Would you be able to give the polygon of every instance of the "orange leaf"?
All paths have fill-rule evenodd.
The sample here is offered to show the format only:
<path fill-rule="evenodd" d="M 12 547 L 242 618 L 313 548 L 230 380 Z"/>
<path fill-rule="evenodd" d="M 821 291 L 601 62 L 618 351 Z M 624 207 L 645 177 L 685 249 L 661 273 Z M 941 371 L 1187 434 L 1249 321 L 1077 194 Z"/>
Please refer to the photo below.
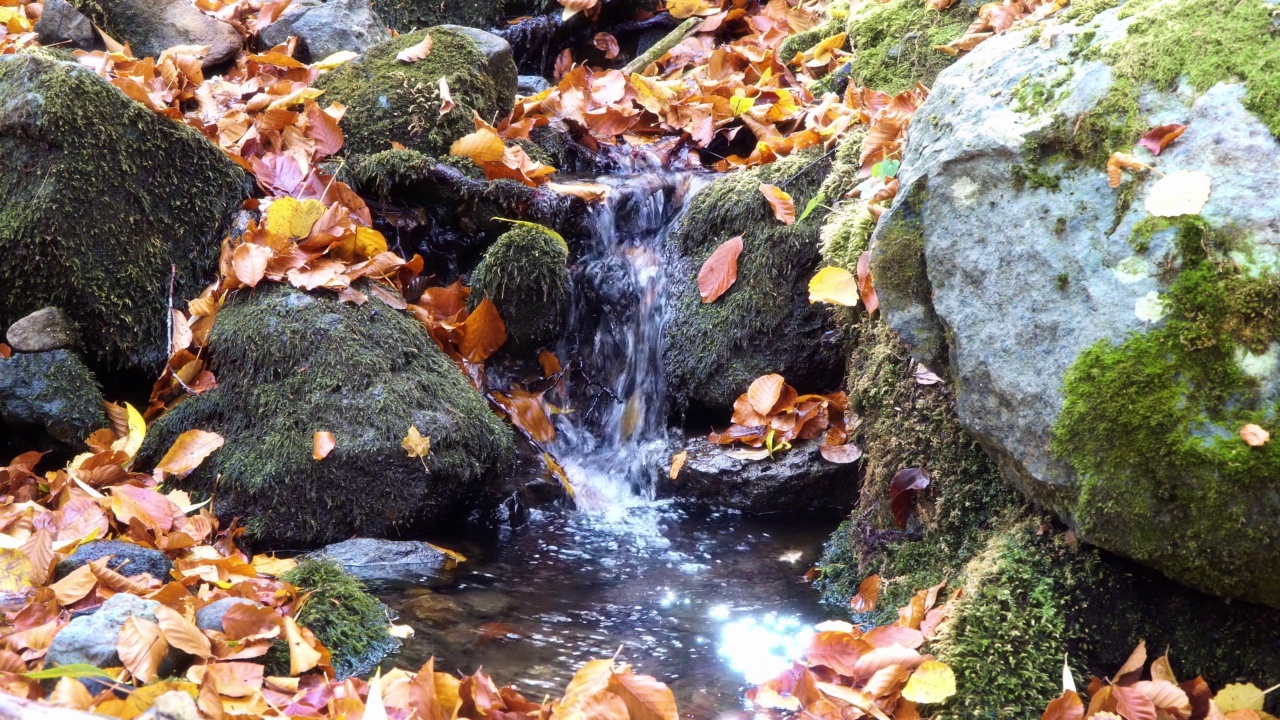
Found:
<path fill-rule="evenodd" d="M 1158 156 L 1165 148 L 1184 133 L 1188 129 L 1186 125 L 1174 123 L 1156 127 L 1143 135 L 1138 144 Z"/>
<path fill-rule="evenodd" d="M 865 578 L 860 584 L 857 592 L 850 601 L 851 611 L 857 613 L 864 613 L 873 611 L 877 607 L 881 578 L 877 573 Z"/>
<path fill-rule="evenodd" d="M 751 406 L 759 415 L 768 416 L 781 398 L 785 384 L 785 379 L 779 374 L 769 374 L 756 379 L 749 388 L 747 394 Z"/>
<path fill-rule="evenodd" d="M 157 677 L 159 668 L 168 652 L 169 648 L 157 624 L 135 616 L 126 619 L 116 640 L 117 652 L 124 666 L 134 678 L 144 683 L 149 683 Z"/>
<path fill-rule="evenodd" d="M 216 433 L 193 429 L 179 435 L 155 469 L 165 475 L 172 475 L 180 478 L 184 477 L 195 469 L 212 453 L 224 445 L 224 438 Z"/>
<path fill-rule="evenodd" d="M 441 100 L 441 107 L 439 113 L 442 116 L 447 114 L 457 107 L 451 95 L 451 91 L 445 76 L 441 76 L 438 83 Z"/>
<path fill-rule="evenodd" d="M 325 459 L 334 448 L 336 444 L 334 436 L 328 431 L 315 431 L 313 439 L 313 458 L 318 461 Z"/>
<path fill-rule="evenodd" d="M 743 250 L 743 236 L 739 235 L 724 242 L 711 254 L 701 267 L 698 276 L 699 291 L 704 303 L 713 303 L 733 286 L 737 279 L 738 260 Z"/>
<path fill-rule="evenodd" d="M 1250 447 L 1260 447 L 1267 444 L 1270 440 L 1270 433 L 1266 430 L 1255 424 L 1250 423 L 1243 426 L 1240 430 L 1240 436 Z"/>
<path fill-rule="evenodd" d="M 415 44 L 397 53 L 396 60 L 400 62 L 411 63 L 419 61 L 426 58 L 431 52 L 433 47 L 433 37 L 429 34 L 425 34 L 422 40 Z"/>
<path fill-rule="evenodd" d="M 164 531 L 170 530 L 173 524 L 175 508 L 168 498 L 154 490 L 130 485 L 119 485 L 111 487 L 111 503 L 112 511 L 121 522 L 127 524 L 136 517 L 144 526 Z"/>
<path fill-rule="evenodd" d="M 169 645 L 201 659 L 206 659 L 212 656 L 210 641 L 196 625 L 174 610 L 164 605 L 160 605 L 155 610 L 159 628 L 165 640 Z"/>
<path fill-rule="evenodd" d="M 306 107 L 307 127 L 307 135 L 316 142 L 314 152 L 316 159 L 328 157 L 338 152 L 344 144 L 344 136 L 337 120 L 321 109 L 314 103 L 309 102 Z"/>
<path fill-rule="evenodd" d="M 671 462 L 669 472 L 669 478 L 675 481 L 687 461 L 688 451 L 682 451 L 673 455 Z"/>
<path fill-rule="evenodd" d="M 857 277 L 860 294 L 868 314 L 874 313 L 878 308 L 878 297 L 873 285 L 873 280 L 870 270 L 869 263 L 870 255 L 869 251 L 865 251 L 861 254 L 857 267 Z"/>
<path fill-rule="evenodd" d="M 636 675 L 626 666 L 619 672 L 614 672 L 609 682 L 608 689 L 614 694 L 621 697 L 627 708 L 631 720 L 679 720 L 679 715 L 673 693 L 665 684 L 650 676 Z"/>
<path fill-rule="evenodd" d="M 208 665 L 205 669 L 205 677 L 211 681 L 217 689 L 219 694 L 234 698 L 251 697 L 261 689 L 264 681 L 264 667 L 261 663 L 247 662 L 222 662 Z"/>
<path fill-rule="evenodd" d="M 254 287 L 264 277 L 268 263 L 274 255 L 273 251 L 268 247 L 251 243 L 243 243 L 235 248 L 232 257 L 232 266 L 238 281 L 249 287 Z"/>
<path fill-rule="evenodd" d="M 1110 186 L 1114 188 L 1119 187 L 1123 179 L 1122 170 L 1142 171 L 1151 170 L 1151 166 L 1142 162 L 1130 154 L 1115 152 L 1109 157 L 1106 167 Z"/>
<path fill-rule="evenodd" d="M 505 325 L 501 318 L 495 305 L 486 297 L 468 316 L 461 326 L 462 335 L 459 350 L 465 359 L 477 363 L 484 362 L 506 342 L 507 336 Z"/>
<path fill-rule="evenodd" d="M 1070 690 L 1065 690 L 1061 696 L 1050 702 L 1042 716 L 1042 720 L 1083 720 L 1085 707 L 1077 692 Z"/>
<path fill-rule="evenodd" d="M 505 145 L 497 133 L 491 128 L 483 127 L 459 139 L 452 144 L 449 154 L 453 156 L 466 157 L 478 164 L 503 162 L 506 152 Z"/>
<path fill-rule="evenodd" d="M 785 224 L 790 225 L 796 223 L 796 215 L 794 203 L 790 195 L 774 185 L 763 183 L 760 186 L 760 190 L 772 208 L 775 218 Z"/>

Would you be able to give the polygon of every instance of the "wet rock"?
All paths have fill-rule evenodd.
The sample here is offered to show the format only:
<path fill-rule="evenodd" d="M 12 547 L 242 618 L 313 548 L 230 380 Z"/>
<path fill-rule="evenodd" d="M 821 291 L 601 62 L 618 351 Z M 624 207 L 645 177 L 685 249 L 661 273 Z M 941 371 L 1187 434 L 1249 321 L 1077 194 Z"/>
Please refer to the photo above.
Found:
<path fill-rule="evenodd" d="M 128 44 L 138 57 L 157 57 L 167 48 L 182 45 L 208 46 L 209 51 L 201 63 L 207 69 L 231 60 L 242 46 L 242 38 L 234 27 L 202 12 L 186 0 L 95 0 L 101 11 L 103 28 L 117 41 Z"/>
<path fill-rule="evenodd" d="M 820 223 L 816 215 L 789 226 L 776 221 L 758 186 L 763 182 L 784 183 L 801 210 L 816 193 L 828 164 L 818 153 L 806 152 L 757 169 L 720 176 L 694 197 L 666 244 L 670 318 L 665 327 L 664 360 L 672 399 L 677 405 L 698 407 L 724 414 L 757 376 L 779 372 L 801 393 L 832 391 L 839 386 L 842 361 L 829 309 L 808 301 L 808 283 L 819 266 L 818 237 Z M 715 303 L 703 303 L 695 280 L 703 263 L 720 244 L 740 234 L 745 238 L 736 284 Z"/>
<path fill-rule="evenodd" d="M 797 442 L 791 450 L 779 453 L 772 459 L 750 460 L 726 454 L 732 449 L 713 445 L 702 437 L 686 443 L 687 458 L 685 466 L 674 481 L 664 481 L 662 494 L 748 512 L 770 513 L 774 512 L 803 513 L 814 511 L 841 513 L 851 507 L 857 495 L 857 475 L 854 465 L 837 465 L 822 458 L 815 442 Z"/>
<path fill-rule="evenodd" d="M 282 44 L 292 35 L 298 38 L 306 58 L 316 62 L 336 52 L 347 51 L 362 53 L 370 47 L 389 38 L 388 30 L 372 9 L 369 0 L 297 0 L 291 4 L 278 19 L 261 30 L 259 35 L 262 46 L 269 47 Z"/>
<path fill-rule="evenodd" d="M 17 353 L 7 359 L 0 359 L 0 421 L 14 430 L 37 430 L 68 446 L 79 448 L 93 431 L 109 426 L 102 393 L 95 377 L 74 352 L 67 350 L 55 350 L 41 353 Z"/>
<path fill-rule="evenodd" d="M 404 33 L 421 28 L 445 24 L 452 24 L 480 28 L 495 28 L 505 24 L 505 19 L 534 14 L 543 10 L 546 4 L 540 0 L 477 0 L 465 2 L 421 2 L 417 0 L 383 0 L 378 3 L 378 12 L 390 27 Z"/>
<path fill-rule="evenodd" d="M 259 607 L 260 603 L 250 599 L 235 597 L 229 597 L 217 600 L 207 605 L 196 612 L 195 619 L 196 625 L 203 630 L 224 632 L 223 619 L 229 610 L 238 605 L 246 605 Z"/>
<path fill-rule="evenodd" d="M 75 552 L 57 564 L 55 571 L 55 580 L 60 579 L 83 566 L 101 558 L 110 556 L 107 567 L 127 577 L 145 574 L 163 582 L 168 580 L 173 564 L 163 552 L 124 541 L 114 540 L 90 541 L 77 548 Z"/>
<path fill-rule="evenodd" d="M 518 75 L 517 90 L 518 94 L 524 96 L 534 95 L 554 87 L 547 79 L 537 75 Z"/>
<path fill-rule="evenodd" d="M 314 86 L 326 91 L 326 98 L 346 105 L 344 151 L 350 156 L 368 155 L 390 149 L 392 140 L 429 156 L 444 154 L 455 139 L 474 131 L 473 112 L 484 118 L 504 117 L 513 107 L 517 81 L 509 44 L 500 38 L 472 28 L 441 26 L 401 36 L 368 48 L 364 56 L 320 77 Z M 407 64 L 394 59 L 397 53 L 420 42 L 428 32 L 434 41 L 432 51 L 422 60 Z M 445 78 L 457 107 L 442 117 L 439 112 L 442 103 L 438 88 L 439 79 Z"/>
<path fill-rule="evenodd" d="M 567 246 L 544 230 L 522 226 L 505 233 L 489 249 L 471 277 L 471 302 L 473 307 L 486 297 L 493 302 L 506 325 L 508 337 L 506 349 L 516 353 L 527 353 L 555 343 L 564 333 L 572 296 L 567 265 L 568 251 Z"/>
<path fill-rule="evenodd" d="M 35 25 L 41 44 L 48 46 L 62 46 L 71 45 L 83 50 L 92 50 L 96 37 L 91 21 L 67 0 L 46 0 L 43 4 L 43 11 Z"/>
<path fill-rule="evenodd" d="M 489 482 L 500 476 L 515 451 L 511 428 L 493 413 L 458 368 L 412 317 L 372 302 L 362 306 L 340 303 L 332 293 L 309 294 L 286 286 L 273 285 L 233 299 L 220 313 L 209 343 L 218 388 L 180 404 L 150 428 L 137 462 L 143 467 L 158 460 L 180 433 L 193 427 L 222 434 L 227 444 L 177 485 L 206 497 L 218 485 L 213 509 L 222 518 L 242 517 L 251 536 L 265 544 L 293 548 L 320 545 L 356 535 L 386 535 L 410 526 L 422 531 L 454 521 L 485 499 Z M 408 457 L 400 444 L 411 424 L 433 440 L 428 473 L 418 459 Z M 310 455 L 315 431 L 331 431 L 338 445 L 322 463 Z"/>
<path fill-rule="evenodd" d="M 7 344 L 15 351 L 27 353 L 42 352 L 60 349 L 72 349 L 75 345 L 75 334 L 67 320 L 57 307 L 48 307 L 37 311 L 13 323 L 6 331 Z"/>
<path fill-rule="evenodd" d="M 401 610 L 419 621 L 437 623 L 451 623 L 465 616 L 465 610 L 459 603 L 448 597 L 433 593 L 429 593 L 415 597 L 402 605 Z"/>
<path fill-rule="evenodd" d="M 155 623 L 157 619 L 155 612 L 160 603 L 125 593 L 117 593 L 91 614 L 74 618 L 55 635 L 45 657 L 45 667 L 50 668 L 75 664 L 87 664 L 102 668 L 121 667 L 122 663 L 116 650 L 116 642 L 121 629 L 128 618 L 135 617 Z M 180 665 L 189 657 L 172 647 L 160 665 L 159 677 L 169 677 L 180 671 Z"/>
<path fill-rule="evenodd" d="M 0 326 L 6 326 L 43 307 L 58 306 L 77 327 L 86 354 L 95 369 L 143 370 L 149 379 L 167 357 L 166 328 L 171 268 L 177 266 L 176 298 L 195 297 L 216 270 L 218 245 L 231 218 L 247 195 L 244 173 L 215 146 L 193 130 L 154 113 L 130 99 L 86 67 L 30 56 L 0 56 Z"/>
<path fill-rule="evenodd" d="M 1234 79 L 1218 72 L 1195 75 L 1196 88 L 1176 83 L 1181 61 L 1148 62 L 1177 50 L 1168 38 L 1199 30 L 1205 20 L 1189 5 L 1120 16 L 1111 10 L 1040 45 L 1024 31 L 1007 33 L 984 43 L 940 75 L 910 130 L 897 199 L 873 236 L 872 268 L 884 315 L 920 360 L 949 356 L 958 389 L 958 415 L 965 428 L 998 457 L 1003 471 L 1025 493 L 1076 527 L 1083 540 L 1141 562 L 1204 592 L 1280 606 L 1280 445 L 1249 448 L 1238 435 L 1244 423 L 1273 424 L 1280 377 L 1280 336 L 1256 314 L 1277 302 L 1280 206 L 1266 190 L 1280 161 L 1276 105 L 1259 101 L 1258 88 L 1271 76 Z M 1147 209 L 1161 178 L 1181 171 L 1205 174 L 1213 184 L 1202 210 L 1189 200 L 1177 209 L 1198 214 L 1159 218 Z M 1110 188 L 1104 163 L 1111 152 L 1136 152 L 1161 172 L 1129 175 L 1119 189 Z M 1184 123 L 1188 131 L 1156 158 L 1133 146 L 1148 127 Z M 1266 30 L 1214 29 L 1227 37 L 1205 39 L 1205 52 L 1256 40 Z M 1267 6 L 1256 1 L 1249 11 L 1265 17 Z"/>
<path fill-rule="evenodd" d="M 340 563 L 346 571 L 363 581 L 392 580 L 419 581 L 435 577 L 446 564 L 447 557 L 428 543 L 412 541 L 397 541 L 367 538 L 357 538 L 326 546 L 314 555 L 327 557 Z"/>

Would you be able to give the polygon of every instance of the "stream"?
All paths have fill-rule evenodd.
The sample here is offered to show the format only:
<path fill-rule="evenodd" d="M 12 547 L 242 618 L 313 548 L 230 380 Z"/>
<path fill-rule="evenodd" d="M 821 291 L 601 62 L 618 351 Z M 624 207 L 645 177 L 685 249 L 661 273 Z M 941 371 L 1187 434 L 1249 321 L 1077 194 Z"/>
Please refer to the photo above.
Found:
<path fill-rule="evenodd" d="M 750 683 L 766 680 L 790 665 L 823 615 L 816 593 L 801 577 L 816 560 L 833 523 L 748 517 L 733 511 L 689 507 L 653 497 L 658 474 L 667 472 L 672 452 L 662 357 L 663 324 L 667 321 L 663 244 L 690 199 L 708 183 L 700 172 L 640 172 L 597 179 L 611 189 L 607 200 L 593 208 L 593 234 L 573 267 L 575 301 L 566 338 L 555 351 L 567 368 L 560 383 L 546 395 L 549 403 L 566 411 L 555 416 L 557 439 L 548 449 L 562 464 L 573 488 L 577 509 L 533 509 L 525 524 L 483 532 L 452 543 L 469 561 L 421 583 L 379 588 L 379 596 L 416 631 L 393 662 L 414 670 L 434 654 L 444 666 L 467 672 L 480 668 L 532 698 L 559 696 L 577 668 L 590 659 L 615 657 L 671 685 L 684 718 L 750 717 L 742 695 Z"/>

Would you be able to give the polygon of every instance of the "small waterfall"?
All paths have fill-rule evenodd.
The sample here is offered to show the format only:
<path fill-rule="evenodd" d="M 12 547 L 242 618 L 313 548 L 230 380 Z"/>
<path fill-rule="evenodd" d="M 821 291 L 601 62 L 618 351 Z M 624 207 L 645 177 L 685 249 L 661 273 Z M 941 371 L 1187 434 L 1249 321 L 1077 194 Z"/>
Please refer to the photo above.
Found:
<path fill-rule="evenodd" d="M 662 358 L 662 338 L 667 312 L 662 246 L 691 196 L 707 183 L 699 173 L 685 172 L 642 172 L 599 179 L 611 189 L 607 200 L 594 208 L 592 244 L 574 266 L 575 299 L 568 331 L 556 354 L 570 366 L 559 392 L 570 411 L 557 416 L 558 438 L 553 449 L 575 487 L 579 506 L 584 509 L 623 508 L 652 501 L 657 472 L 665 471 L 668 461 L 666 388 Z"/>

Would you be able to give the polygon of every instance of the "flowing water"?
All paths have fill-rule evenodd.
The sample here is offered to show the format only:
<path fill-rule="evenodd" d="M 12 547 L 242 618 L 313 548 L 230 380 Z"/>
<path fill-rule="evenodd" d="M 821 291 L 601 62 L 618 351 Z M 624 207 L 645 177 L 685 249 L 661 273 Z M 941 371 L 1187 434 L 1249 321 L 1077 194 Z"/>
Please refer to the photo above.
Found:
<path fill-rule="evenodd" d="M 470 672 L 481 666 L 500 683 L 512 683 L 529 697 L 558 696 L 578 666 L 590 659 L 615 656 L 670 684 L 686 718 L 748 717 L 742 695 L 749 682 L 759 682 L 786 668 L 822 616 L 815 592 L 801 580 L 832 528 L 824 523 L 749 518 L 733 512 L 683 508 L 652 497 L 657 473 L 666 472 L 671 455 L 661 341 L 667 314 L 661 247 L 685 204 L 707 182 L 699 173 L 637 173 L 601 179 L 611 189 L 609 199 L 593 211 L 595 233 L 574 266 L 575 306 L 566 340 L 556 351 L 566 366 L 561 384 L 546 397 L 567 412 L 556 416 L 558 438 L 550 450 L 561 461 L 574 488 L 578 510 L 533 510 L 527 524 L 453 542 L 470 560 L 415 586 L 382 588 L 380 594 L 416 632 L 394 662 L 415 669 L 434 654 L 442 666 Z"/>

